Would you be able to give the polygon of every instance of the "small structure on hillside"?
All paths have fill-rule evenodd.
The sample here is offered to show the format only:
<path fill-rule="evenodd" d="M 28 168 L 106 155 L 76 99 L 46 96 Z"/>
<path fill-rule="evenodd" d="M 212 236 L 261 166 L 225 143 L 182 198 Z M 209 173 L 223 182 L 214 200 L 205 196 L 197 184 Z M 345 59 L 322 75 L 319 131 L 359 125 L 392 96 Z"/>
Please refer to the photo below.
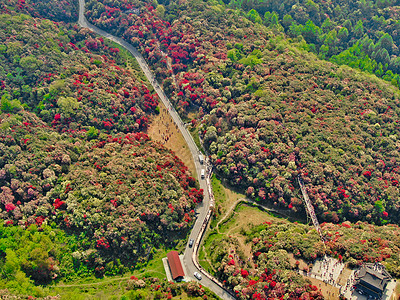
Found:
<path fill-rule="evenodd" d="M 178 281 L 182 280 L 183 279 L 185 275 L 183 269 L 179 255 L 177 251 L 171 251 L 167 254 L 168 264 L 172 275 L 172 279 Z"/>
<path fill-rule="evenodd" d="M 130 13 L 138 15 L 140 14 L 140 9 L 138 8 L 134 8 L 130 9 L 124 12 L 127 14 L 131 14 Z"/>
<path fill-rule="evenodd" d="M 359 293 L 365 295 L 370 298 L 375 299 L 381 299 L 382 295 L 383 295 L 387 285 L 392 279 L 391 275 L 388 273 L 383 265 L 379 263 L 365 263 L 361 268 L 355 278 L 355 282 L 354 287 Z"/>

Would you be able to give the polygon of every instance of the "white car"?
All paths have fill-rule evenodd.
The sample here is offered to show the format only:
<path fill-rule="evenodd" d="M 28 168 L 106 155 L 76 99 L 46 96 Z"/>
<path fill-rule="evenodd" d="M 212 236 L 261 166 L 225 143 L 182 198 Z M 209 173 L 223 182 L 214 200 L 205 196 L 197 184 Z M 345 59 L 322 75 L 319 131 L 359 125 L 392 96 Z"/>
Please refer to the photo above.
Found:
<path fill-rule="evenodd" d="M 202 278 L 201 274 L 197 272 L 194 272 L 194 277 L 198 279 L 199 280 L 203 279 Z"/>

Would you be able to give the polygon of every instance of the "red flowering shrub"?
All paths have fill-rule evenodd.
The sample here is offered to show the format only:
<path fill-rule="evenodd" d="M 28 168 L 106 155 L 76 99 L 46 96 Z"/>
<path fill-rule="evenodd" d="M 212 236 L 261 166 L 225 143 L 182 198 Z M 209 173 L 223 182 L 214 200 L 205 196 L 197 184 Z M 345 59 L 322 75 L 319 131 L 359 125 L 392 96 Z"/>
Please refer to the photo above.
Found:
<path fill-rule="evenodd" d="M 241 275 L 243 278 L 247 278 L 247 277 L 249 274 L 247 270 L 245 270 L 241 269 Z"/>

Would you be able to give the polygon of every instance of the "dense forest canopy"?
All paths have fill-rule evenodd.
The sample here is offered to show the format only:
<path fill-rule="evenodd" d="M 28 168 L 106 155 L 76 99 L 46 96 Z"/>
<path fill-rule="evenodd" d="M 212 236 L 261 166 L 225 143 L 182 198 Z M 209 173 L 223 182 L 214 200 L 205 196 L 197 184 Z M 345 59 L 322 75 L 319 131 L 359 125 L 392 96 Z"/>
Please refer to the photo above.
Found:
<path fill-rule="evenodd" d="M 171 3 L 165 6 L 140 6 L 139 13 L 130 13 L 125 2 L 88 1 L 87 17 L 95 24 L 103 28 L 110 28 L 116 34 L 124 37 L 140 48 L 164 83 L 165 89 L 182 113 L 193 107 L 200 106 L 198 117 L 204 117 L 198 128 L 219 174 L 246 191 L 249 197 L 296 211 L 303 209 L 296 178 L 298 174 L 302 174 L 318 214 L 323 220 L 337 222 L 341 220 L 364 220 L 381 224 L 390 221 L 399 222 L 398 184 L 399 176 L 397 146 L 399 111 L 398 90 L 375 77 L 356 72 L 349 68 L 318 60 L 315 56 L 304 51 L 304 41 L 295 46 L 278 33 L 256 21 L 252 22 L 238 10 L 227 10 L 221 5 L 205 4 L 199 1 L 181 4 Z M 174 80 L 167 78 L 172 72 Z"/>
<path fill-rule="evenodd" d="M 277 30 L 283 30 L 291 37 L 303 37 L 308 44 L 306 48 L 324 58 L 340 64 L 345 64 L 379 76 L 399 87 L 400 58 L 399 53 L 400 38 L 399 34 L 400 24 L 398 20 L 398 9 L 399 1 L 323 1 L 319 0 L 295 1 L 261 1 L 233 0 L 228 2 L 228 6 L 241 8 L 248 12 L 247 17 L 255 22 L 262 23 Z"/>
<path fill-rule="evenodd" d="M 0 274 L 0 285 L 22 294 L 45 295 L 36 285 L 46 285 L 58 280 L 72 279 L 93 274 L 97 276 L 120 274 L 144 264 L 162 246 L 173 246 L 186 235 L 193 221 L 195 204 L 202 201 L 202 190 L 197 189 L 196 182 L 180 159 L 162 145 L 151 140 L 144 132 L 153 118 L 159 111 L 157 97 L 137 69 L 135 62 L 124 52 L 88 31 L 73 24 L 58 23 L 34 16 L 42 15 L 40 6 L 30 2 L 28 8 L 1 4 L 0 41 L 0 96 L 0 217 L 3 221 L 0 230 L 0 268 L 7 272 Z"/>
<path fill-rule="evenodd" d="M 233 1 L 227 2 L 189 0 L 185 2 L 162 1 L 158 3 L 135 0 L 88 0 L 86 16 L 90 22 L 128 41 L 142 52 L 179 113 L 197 130 L 218 175 L 256 201 L 296 213 L 304 212 L 296 176 L 302 176 L 318 217 L 327 223 L 322 226 L 329 239 L 326 252 L 355 265 L 368 261 L 381 260 L 395 276 L 399 274 L 397 225 L 374 226 L 400 222 L 399 181 L 399 124 L 400 118 L 397 1 L 283 1 Z M 172 246 L 188 232 L 195 216 L 194 207 L 203 198 L 187 168 L 172 152 L 149 138 L 145 132 L 153 118 L 159 111 L 157 97 L 125 52 L 75 24 L 78 1 L 0 1 L 0 111 L 0 216 L 4 223 L 0 225 L 0 267 L 5 270 L 0 276 L 0 284 L 15 292 L 45 295 L 37 285 L 94 274 L 98 276 L 120 274 L 131 268 L 142 266 L 159 246 Z M 251 251 L 257 269 L 250 270 L 246 264 L 239 265 L 228 251 L 229 247 L 239 248 L 237 241 L 229 237 L 219 240 L 210 256 L 216 266 L 216 275 L 240 297 L 259 299 L 278 297 L 322 299 L 318 289 L 300 276 L 287 260 L 287 252 L 309 261 L 325 253 L 312 251 L 322 245 L 317 235 L 309 226 L 276 222 L 253 228 L 246 233 L 253 243 Z M 188 285 L 183 288 L 188 295 L 205 296 L 201 287 Z M 146 283 L 132 277 L 130 287 L 143 288 Z M 172 294 L 171 287 L 161 286 L 163 292 Z M 142 297 L 141 291 L 131 296 Z"/>

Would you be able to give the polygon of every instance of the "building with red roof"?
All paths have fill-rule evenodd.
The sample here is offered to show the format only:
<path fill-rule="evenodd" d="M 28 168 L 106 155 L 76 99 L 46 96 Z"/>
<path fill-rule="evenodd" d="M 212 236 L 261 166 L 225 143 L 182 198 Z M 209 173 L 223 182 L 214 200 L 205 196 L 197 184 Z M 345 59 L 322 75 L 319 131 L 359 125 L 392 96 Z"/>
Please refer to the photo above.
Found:
<path fill-rule="evenodd" d="M 172 276 L 173 279 L 175 280 L 179 280 L 183 279 L 184 275 L 185 275 L 183 269 L 179 255 L 177 251 L 170 251 L 167 255 L 168 263 Z"/>

